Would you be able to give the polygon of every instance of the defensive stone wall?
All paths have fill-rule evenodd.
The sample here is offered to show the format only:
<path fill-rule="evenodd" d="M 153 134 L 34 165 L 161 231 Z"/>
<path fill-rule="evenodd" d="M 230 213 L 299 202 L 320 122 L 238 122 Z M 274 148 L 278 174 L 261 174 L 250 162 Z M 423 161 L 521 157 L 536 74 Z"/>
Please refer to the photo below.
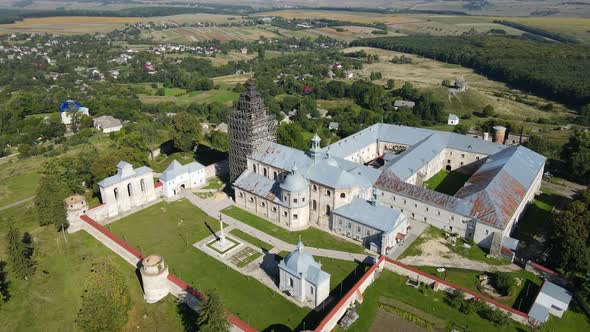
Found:
<path fill-rule="evenodd" d="M 381 256 L 379 259 L 347 293 L 320 323 L 314 331 L 317 332 L 327 332 L 332 330 L 336 325 L 353 303 L 357 302 L 362 303 L 363 299 L 362 293 L 376 280 L 383 268 L 385 263 L 385 257 Z"/>

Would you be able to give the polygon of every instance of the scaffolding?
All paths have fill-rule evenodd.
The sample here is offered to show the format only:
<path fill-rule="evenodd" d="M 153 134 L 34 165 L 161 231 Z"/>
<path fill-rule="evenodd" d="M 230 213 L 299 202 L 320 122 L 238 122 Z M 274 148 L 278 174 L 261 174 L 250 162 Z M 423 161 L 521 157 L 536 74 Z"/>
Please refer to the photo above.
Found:
<path fill-rule="evenodd" d="M 256 91 L 256 85 L 249 80 L 246 84 L 246 92 L 241 95 L 234 110 L 230 115 L 228 120 L 230 181 L 232 182 L 242 173 L 247 169 L 247 158 L 251 156 L 263 143 L 275 140 L 276 121 L 268 114 L 262 98 Z"/>

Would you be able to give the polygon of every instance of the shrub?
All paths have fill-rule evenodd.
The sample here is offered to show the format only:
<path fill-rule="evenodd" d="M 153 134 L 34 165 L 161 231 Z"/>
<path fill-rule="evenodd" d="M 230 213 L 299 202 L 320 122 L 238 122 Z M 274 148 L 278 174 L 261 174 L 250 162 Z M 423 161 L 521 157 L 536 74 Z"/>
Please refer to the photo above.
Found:
<path fill-rule="evenodd" d="M 462 306 L 461 305 L 464 300 L 464 292 L 458 289 L 457 289 L 452 293 L 448 293 L 445 299 L 446 303 L 450 306 L 454 308 L 458 309 Z"/>
<path fill-rule="evenodd" d="M 495 285 L 496 289 L 503 295 L 509 295 L 511 291 L 514 286 L 514 279 L 508 273 L 504 272 L 498 272 L 497 274 L 496 272 Z"/>

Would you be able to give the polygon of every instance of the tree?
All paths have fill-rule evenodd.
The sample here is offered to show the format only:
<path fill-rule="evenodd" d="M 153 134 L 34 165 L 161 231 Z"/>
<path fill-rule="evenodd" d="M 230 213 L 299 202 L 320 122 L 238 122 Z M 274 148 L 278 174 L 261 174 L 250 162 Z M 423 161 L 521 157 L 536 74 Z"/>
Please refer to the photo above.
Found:
<path fill-rule="evenodd" d="M 493 106 L 488 104 L 482 110 L 482 115 L 485 117 L 491 117 L 495 115 L 495 110 Z"/>
<path fill-rule="evenodd" d="M 226 318 L 225 311 L 220 297 L 214 289 L 207 291 L 204 303 L 201 307 L 197 321 L 198 330 L 201 332 L 216 332 L 229 331 L 230 324 Z"/>
<path fill-rule="evenodd" d="M 392 79 L 388 79 L 386 85 L 389 90 L 393 90 L 395 87 L 395 81 Z"/>
<path fill-rule="evenodd" d="M 568 274 L 585 273 L 590 272 L 590 190 L 586 190 L 575 197 L 575 200 L 569 204 L 564 210 L 554 215 L 552 226 L 551 239 L 555 246 L 552 252 L 552 258 L 556 265 Z"/>
<path fill-rule="evenodd" d="M 197 117 L 187 112 L 180 112 L 173 117 L 171 123 L 171 130 L 174 146 L 177 149 L 181 151 L 191 151 L 201 137 L 201 125 Z"/>
<path fill-rule="evenodd" d="M 125 280 L 115 266 L 109 261 L 104 260 L 93 264 L 86 280 L 84 293 L 82 296 L 82 305 L 77 315 L 76 322 L 79 327 L 85 331 L 118 331 L 124 326 L 127 320 L 127 312 L 130 307 L 130 297 Z"/>
<path fill-rule="evenodd" d="M 21 239 L 19 230 L 17 229 L 13 220 L 8 220 L 8 231 L 6 237 L 8 245 L 8 250 L 9 262 L 13 271 L 17 278 L 26 279 L 35 272 L 35 263 L 32 258 L 33 251 L 32 241 L 30 241 L 30 236 L 27 232 Z"/>
<path fill-rule="evenodd" d="M 228 135 L 220 131 L 212 131 L 209 135 L 209 140 L 212 146 L 217 149 L 221 151 L 227 151 L 229 148 L 229 140 Z"/>
<path fill-rule="evenodd" d="M 40 179 L 36 192 L 34 200 L 35 207 L 37 208 L 38 221 L 41 226 L 53 224 L 58 230 L 67 227 L 66 213 L 64 201 L 68 194 L 63 186 L 64 182 L 61 180 L 61 176 L 53 174 L 47 174 Z"/>
<path fill-rule="evenodd" d="M 561 155 L 566 164 L 567 171 L 572 179 L 574 178 L 581 182 L 586 183 L 590 183 L 590 132 L 577 132 L 571 136 L 567 144 L 564 145 Z"/>
<path fill-rule="evenodd" d="M 514 286 L 514 280 L 508 273 L 504 272 L 499 272 L 494 276 L 496 277 L 495 282 L 496 289 L 503 295 L 509 295 L 511 291 Z"/>

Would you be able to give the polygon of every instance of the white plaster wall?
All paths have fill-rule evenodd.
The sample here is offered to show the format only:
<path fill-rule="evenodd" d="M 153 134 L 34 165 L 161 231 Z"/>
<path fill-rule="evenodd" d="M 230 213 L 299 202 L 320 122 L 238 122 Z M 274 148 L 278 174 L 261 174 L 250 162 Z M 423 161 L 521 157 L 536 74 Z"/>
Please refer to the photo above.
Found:
<path fill-rule="evenodd" d="M 142 175 L 129 178 L 110 186 L 100 188 L 102 201 L 107 205 L 108 217 L 112 217 L 122 212 L 128 211 L 134 208 L 150 202 L 157 198 L 155 191 L 153 179 L 153 173 L 150 172 Z M 128 188 L 128 184 L 132 185 L 131 196 L 129 196 Z M 118 200 L 115 196 L 114 191 L 116 187 L 118 190 Z M 141 181 L 144 180 L 144 191 L 141 190 Z"/>

